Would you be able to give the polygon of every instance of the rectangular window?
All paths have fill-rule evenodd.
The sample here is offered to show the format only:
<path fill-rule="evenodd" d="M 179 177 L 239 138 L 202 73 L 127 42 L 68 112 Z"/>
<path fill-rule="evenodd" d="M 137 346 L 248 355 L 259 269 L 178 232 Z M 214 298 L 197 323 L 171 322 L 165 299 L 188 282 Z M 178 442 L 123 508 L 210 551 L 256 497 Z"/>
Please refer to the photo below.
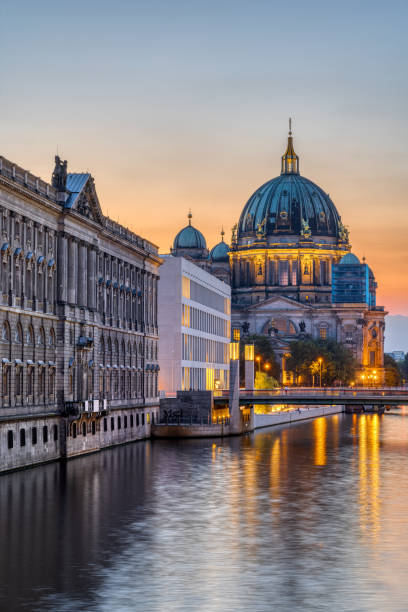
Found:
<path fill-rule="evenodd" d="M 146 420 L 147 424 L 150 424 L 150 413 L 146 413 Z"/>
<path fill-rule="evenodd" d="M 124 428 L 127 428 L 128 426 L 128 420 L 126 414 L 124 417 Z"/>
<path fill-rule="evenodd" d="M 286 260 L 280 260 L 279 263 L 279 285 L 283 286 L 287 286 L 288 285 L 289 277 L 288 279 L 289 271 L 289 265 L 288 267 L 289 262 Z"/>
<path fill-rule="evenodd" d="M 118 416 L 118 429 L 121 429 L 121 418 L 122 417 Z"/>
<path fill-rule="evenodd" d="M 326 339 L 327 337 L 327 328 L 323 327 L 322 326 L 319 330 L 319 335 L 321 339 Z"/>
<path fill-rule="evenodd" d="M 115 427 L 114 421 L 114 417 L 111 417 L 111 431 L 113 431 Z"/>
<path fill-rule="evenodd" d="M 145 415 L 143 412 L 141 416 L 142 418 L 142 426 L 146 425 L 145 424 Z"/>
<path fill-rule="evenodd" d="M 13 431 L 11 430 L 9 430 L 7 434 L 8 445 L 8 449 L 12 449 L 14 444 L 13 435 Z"/>
<path fill-rule="evenodd" d="M 43 426 L 43 442 L 45 445 L 48 441 L 48 426 L 44 425 L 46 426 Z"/>
<path fill-rule="evenodd" d="M 21 429 L 20 432 L 20 446 L 25 446 L 26 444 L 26 434 L 25 429 Z"/>
<path fill-rule="evenodd" d="M 184 276 L 182 276 L 182 296 L 187 299 L 190 299 L 190 279 Z"/>
<path fill-rule="evenodd" d="M 107 432 L 107 418 L 104 418 L 103 424 L 104 432 Z"/>
<path fill-rule="evenodd" d="M 139 415 L 137 412 L 136 417 L 136 426 L 139 427 Z"/>
<path fill-rule="evenodd" d="M 58 441 L 58 425 L 55 424 L 53 427 L 53 437 L 54 441 Z"/>
<path fill-rule="evenodd" d="M 291 280 L 291 284 L 295 286 L 298 284 L 297 279 L 297 261 L 292 261 Z"/>
<path fill-rule="evenodd" d="M 32 445 L 36 445 L 37 443 L 37 427 L 33 427 L 32 430 Z"/>
<path fill-rule="evenodd" d="M 134 418 L 132 413 L 130 416 L 130 427 L 133 428 L 134 424 Z"/>

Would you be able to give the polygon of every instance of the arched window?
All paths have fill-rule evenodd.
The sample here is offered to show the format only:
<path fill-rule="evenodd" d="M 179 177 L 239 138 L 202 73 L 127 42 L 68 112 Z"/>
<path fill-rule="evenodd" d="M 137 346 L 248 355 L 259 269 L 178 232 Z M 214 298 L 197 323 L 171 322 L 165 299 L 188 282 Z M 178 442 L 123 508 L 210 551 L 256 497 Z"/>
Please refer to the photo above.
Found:
<path fill-rule="evenodd" d="M 10 342 L 10 327 L 8 322 L 6 320 L 3 324 L 2 329 L 2 340 L 5 341 Z"/>
<path fill-rule="evenodd" d="M 51 328 L 48 340 L 50 346 L 55 346 L 55 332 L 53 328 Z"/>
<path fill-rule="evenodd" d="M 33 345 L 34 343 L 34 331 L 32 325 L 29 325 L 29 326 L 26 333 L 26 343 L 30 345 Z"/>
<path fill-rule="evenodd" d="M 77 437 L 77 424 L 74 422 L 72 425 L 72 437 L 75 438 Z"/>
<path fill-rule="evenodd" d="M 107 345 L 107 349 L 110 354 L 112 351 L 112 344 L 110 336 L 108 339 Z"/>
<path fill-rule="evenodd" d="M 44 328 L 42 327 L 40 327 L 37 337 L 37 344 L 41 346 L 44 346 L 45 344 L 45 335 Z"/>
<path fill-rule="evenodd" d="M 327 324 L 321 324 L 319 327 L 319 335 L 320 339 L 327 339 L 328 335 L 328 328 Z"/>
<path fill-rule="evenodd" d="M 16 327 L 15 336 L 15 342 L 18 343 L 22 343 L 23 337 L 22 327 L 20 323 L 18 322 Z"/>
<path fill-rule="evenodd" d="M 115 339 L 114 344 L 114 350 L 116 355 L 118 355 L 119 350 L 119 346 L 118 341 L 119 340 Z"/>
<path fill-rule="evenodd" d="M 84 421 L 82 424 L 82 434 L 85 438 L 87 432 L 86 431 L 86 424 Z"/>

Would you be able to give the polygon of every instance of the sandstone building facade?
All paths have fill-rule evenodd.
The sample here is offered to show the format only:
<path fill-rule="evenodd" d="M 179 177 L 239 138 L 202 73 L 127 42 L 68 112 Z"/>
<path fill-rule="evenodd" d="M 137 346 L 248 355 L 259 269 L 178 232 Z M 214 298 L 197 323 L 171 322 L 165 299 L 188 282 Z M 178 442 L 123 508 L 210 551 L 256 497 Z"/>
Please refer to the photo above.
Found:
<path fill-rule="evenodd" d="M 147 437 L 158 412 L 158 341 L 157 308 L 158 270 L 161 261 L 154 245 L 103 215 L 92 176 L 87 173 L 67 173 L 67 164 L 57 157 L 51 184 L 47 183 L 0 156 L 0 350 L 1 372 L 0 425 L 0 471 L 97 450 L 105 446 Z"/>

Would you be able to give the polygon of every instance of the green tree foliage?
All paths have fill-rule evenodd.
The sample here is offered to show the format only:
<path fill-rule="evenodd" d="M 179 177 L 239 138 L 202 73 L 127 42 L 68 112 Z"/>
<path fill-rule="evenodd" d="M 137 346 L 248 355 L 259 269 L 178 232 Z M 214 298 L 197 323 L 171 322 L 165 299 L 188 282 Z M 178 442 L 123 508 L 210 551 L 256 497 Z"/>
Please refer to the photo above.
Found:
<path fill-rule="evenodd" d="M 265 372 L 258 372 L 258 370 L 255 374 L 255 381 L 254 383 L 255 389 L 272 389 L 278 387 L 279 385 L 278 381 L 274 377 L 270 376 Z"/>
<path fill-rule="evenodd" d="M 350 350 L 346 347 L 333 340 L 315 340 L 311 338 L 292 342 L 290 345 L 291 356 L 286 360 L 286 366 L 289 371 L 293 372 L 296 382 L 301 376 L 301 385 L 313 385 L 313 376 L 316 385 L 320 384 L 320 369 L 319 358 L 322 358 L 322 384 L 330 386 L 334 384 L 348 384 L 355 378 L 356 364 L 355 360 Z"/>
<path fill-rule="evenodd" d="M 400 386 L 402 383 L 402 379 L 401 372 L 395 359 L 390 355 L 384 354 L 385 382 L 386 386 Z"/>
<path fill-rule="evenodd" d="M 408 351 L 405 355 L 404 360 L 397 362 L 397 365 L 401 375 L 402 379 L 404 379 L 406 383 L 407 381 L 408 383 Z"/>
<path fill-rule="evenodd" d="M 245 365 L 244 356 L 244 348 L 246 344 L 254 344 L 255 350 L 255 358 L 260 356 L 260 370 L 265 372 L 265 364 L 269 364 L 270 366 L 267 371 L 269 377 L 276 380 L 280 380 L 280 366 L 275 356 L 272 346 L 271 340 L 269 336 L 259 335 L 252 335 L 241 338 L 240 349 L 240 384 L 244 385 L 244 369 Z M 255 371 L 257 372 L 259 368 L 257 360 L 255 363 Z"/>

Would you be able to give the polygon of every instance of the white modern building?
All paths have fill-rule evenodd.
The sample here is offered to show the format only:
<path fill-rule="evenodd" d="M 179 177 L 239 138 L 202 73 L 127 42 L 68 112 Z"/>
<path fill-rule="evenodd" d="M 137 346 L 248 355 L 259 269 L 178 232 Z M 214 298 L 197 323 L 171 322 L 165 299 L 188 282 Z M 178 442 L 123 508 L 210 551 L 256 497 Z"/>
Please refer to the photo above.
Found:
<path fill-rule="evenodd" d="M 159 354 L 160 373 L 159 378 L 159 390 L 167 392 L 175 392 L 179 390 L 203 390 L 226 389 L 229 384 L 229 355 L 231 308 L 231 290 L 230 286 L 183 257 L 170 256 L 163 256 L 163 264 L 160 270 L 158 298 Z"/>

